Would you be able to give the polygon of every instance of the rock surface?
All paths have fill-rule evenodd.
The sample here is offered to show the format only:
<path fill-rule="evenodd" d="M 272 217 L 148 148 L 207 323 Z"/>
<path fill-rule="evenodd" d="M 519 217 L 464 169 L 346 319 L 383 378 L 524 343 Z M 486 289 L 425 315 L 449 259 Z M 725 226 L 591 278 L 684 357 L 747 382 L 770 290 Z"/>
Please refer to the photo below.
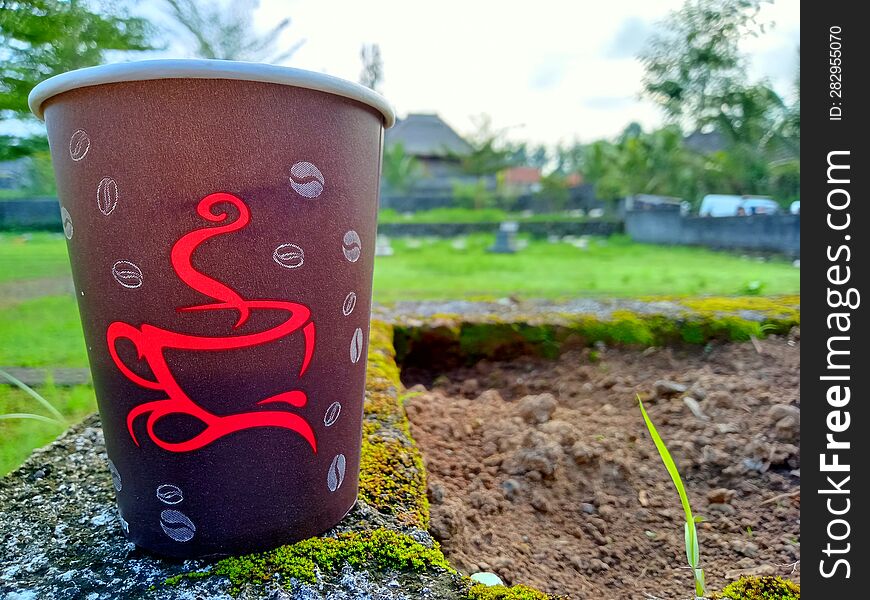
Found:
<path fill-rule="evenodd" d="M 172 575 L 209 568 L 205 561 L 171 561 L 146 553 L 127 541 L 122 535 L 106 461 L 102 431 L 96 415 L 70 429 L 54 443 L 35 452 L 25 464 L 0 482 L 0 597 L 4 600 L 111 600 L 162 599 L 220 600 L 233 598 L 228 580 L 210 576 L 169 587 L 163 583 Z M 337 574 L 320 578 L 316 586 L 290 580 L 244 589 L 236 597 L 246 599 L 327 599 L 376 598 L 382 599 L 456 597 L 454 577 L 446 573 L 405 573 L 358 570 L 345 566 Z M 327 536 L 351 530 L 390 527 L 408 533 L 425 545 L 432 545 L 428 533 L 400 525 L 362 502 Z"/>

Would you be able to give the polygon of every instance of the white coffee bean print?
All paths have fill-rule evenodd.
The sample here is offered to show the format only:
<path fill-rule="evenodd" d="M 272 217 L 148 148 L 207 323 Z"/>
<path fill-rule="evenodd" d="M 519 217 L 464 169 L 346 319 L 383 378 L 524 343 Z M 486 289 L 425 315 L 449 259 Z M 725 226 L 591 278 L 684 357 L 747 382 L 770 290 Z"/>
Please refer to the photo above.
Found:
<path fill-rule="evenodd" d="M 116 466 L 110 458 L 108 461 L 108 466 L 111 476 L 114 489 L 119 493 L 122 489 L 122 480 L 119 472 Z"/>
<path fill-rule="evenodd" d="M 291 175 L 290 179 L 292 189 L 302 196 L 308 198 L 316 198 L 322 194 L 324 187 L 324 177 L 320 170 L 312 163 L 303 161 L 295 163 L 290 170 Z M 307 179 L 313 178 L 313 180 Z"/>
<path fill-rule="evenodd" d="M 69 212 L 66 208 L 62 206 L 61 209 L 61 213 L 63 228 L 65 236 L 68 240 L 72 239 L 74 233 L 74 229 L 71 216 Z"/>
<path fill-rule="evenodd" d="M 360 258 L 361 252 L 361 241 L 359 236 L 355 230 L 349 230 L 344 234 L 343 241 L 343 246 L 342 250 L 346 259 L 350 262 L 354 263 Z"/>
<path fill-rule="evenodd" d="M 350 359 L 353 364 L 357 363 L 363 355 L 363 334 L 361 328 L 356 328 L 353 335 L 350 346 Z"/>
<path fill-rule="evenodd" d="M 120 509 L 118 513 L 118 517 L 123 533 L 128 534 L 129 532 L 129 524 L 123 517 L 120 513 Z"/>
<path fill-rule="evenodd" d="M 325 414 L 323 422 L 326 427 L 332 426 L 338 419 L 341 411 L 341 404 L 336 401 L 331 404 L 328 408 Z"/>
<path fill-rule="evenodd" d="M 108 216 L 115 208 L 119 199 L 119 193 L 116 181 L 110 177 L 104 177 L 98 184 L 96 195 L 98 209 L 104 214 Z"/>
<path fill-rule="evenodd" d="M 342 308 L 342 312 L 344 316 L 349 316 L 353 311 L 355 307 L 357 299 L 357 296 L 355 292 L 350 292 L 346 297 L 343 304 Z"/>
<path fill-rule="evenodd" d="M 342 454 L 337 454 L 333 460 L 330 466 L 327 478 L 327 484 L 330 491 L 335 492 L 342 484 L 345 476 L 346 464 L 346 457 Z"/>
<path fill-rule="evenodd" d="M 281 244 L 276 248 L 273 254 L 273 260 L 279 265 L 288 269 L 294 269 L 300 267 L 304 264 L 304 250 L 298 245 L 293 243 Z"/>
<path fill-rule="evenodd" d="M 115 262 L 112 268 L 112 274 L 116 281 L 125 288 L 131 289 L 140 288 L 144 280 L 142 272 L 140 268 L 132 262 L 124 260 L 120 260 Z"/>
<path fill-rule="evenodd" d="M 159 500 L 165 504 L 174 505 L 183 501 L 183 494 L 181 489 L 177 486 L 170 484 L 162 484 L 156 488 L 156 495 Z"/>
<path fill-rule="evenodd" d="M 162 511 L 160 517 L 161 527 L 166 535 L 176 542 L 189 542 L 194 536 L 196 528 L 192 521 L 185 515 L 179 511 L 172 509 Z"/>
<path fill-rule="evenodd" d="M 83 159 L 89 151 L 90 145 L 90 138 L 86 131 L 82 129 L 77 129 L 72 135 L 70 139 L 69 148 L 70 155 L 73 161 L 79 161 Z"/>

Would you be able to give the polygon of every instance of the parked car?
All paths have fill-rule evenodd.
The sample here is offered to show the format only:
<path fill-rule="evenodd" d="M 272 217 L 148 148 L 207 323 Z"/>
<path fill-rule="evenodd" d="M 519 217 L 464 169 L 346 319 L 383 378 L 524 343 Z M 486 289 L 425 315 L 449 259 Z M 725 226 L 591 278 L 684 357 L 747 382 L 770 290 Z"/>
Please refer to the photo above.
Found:
<path fill-rule="evenodd" d="M 743 200 L 743 196 L 731 195 L 711 194 L 705 196 L 702 201 L 699 211 L 699 215 L 703 217 L 717 217 L 736 216 L 738 207 Z"/>
<path fill-rule="evenodd" d="M 703 197 L 699 212 L 699 216 L 722 217 L 739 216 L 755 214 L 773 214 L 779 210 L 777 203 L 770 198 L 750 196 L 711 194 Z"/>
<path fill-rule="evenodd" d="M 746 198 L 738 207 L 738 214 L 741 214 L 741 208 L 742 210 L 742 215 L 777 214 L 780 210 L 778 203 L 771 199 L 761 198 Z"/>
<path fill-rule="evenodd" d="M 794 215 L 799 215 L 800 213 L 800 200 L 795 200 L 797 201 L 793 201 L 790 205 L 789 212 Z"/>

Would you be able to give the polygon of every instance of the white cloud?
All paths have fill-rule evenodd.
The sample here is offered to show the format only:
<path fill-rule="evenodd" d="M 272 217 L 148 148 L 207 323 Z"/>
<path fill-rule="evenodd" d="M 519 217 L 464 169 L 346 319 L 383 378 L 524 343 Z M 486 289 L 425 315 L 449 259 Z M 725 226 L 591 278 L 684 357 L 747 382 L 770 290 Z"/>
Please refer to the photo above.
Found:
<path fill-rule="evenodd" d="M 682 0 L 610 0 L 606 2 L 550 0 L 525 1 L 443 0 L 433 3 L 374 0 L 355 2 L 340 0 L 262 0 L 254 21 L 264 31 L 288 15 L 293 20 L 282 41 L 285 48 L 305 37 L 307 41 L 286 64 L 357 80 L 361 67 L 359 53 L 362 43 L 379 43 L 384 63 L 383 92 L 402 115 L 411 112 L 438 112 L 460 132 L 472 131 L 474 116 L 487 113 L 496 128 L 509 128 L 510 137 L 548 144 L 577 139 L 585 141 L 618 134 L 631 120 L 650 128 L 662 122 L 657 107 L 638 98 L 642 68 L 634 58 L 639 39 L 654 23 L 682 5 Z M 756 55 L 751 72 L 754 78 L 769 77 L 781 92 L 788 92 L 796 64 L 799 39 L 799 0 L 780 0 L 762 11 L 762 18 L 779 23 L 771 33 L 745 42 L 744 49 Z"/>

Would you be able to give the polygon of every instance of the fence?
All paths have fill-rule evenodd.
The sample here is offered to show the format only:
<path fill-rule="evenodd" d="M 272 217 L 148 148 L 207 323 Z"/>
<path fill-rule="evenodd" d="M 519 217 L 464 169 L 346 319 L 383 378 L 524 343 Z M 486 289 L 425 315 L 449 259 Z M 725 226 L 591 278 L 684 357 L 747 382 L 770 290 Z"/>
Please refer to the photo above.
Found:
<path fill-rule="evenodd" d="M 32 199 L 12 200 L 0 200 L 0 230 L 39 230 L 62 231 L 62 227 L 58 202 L 57 198 L 36 198 Z"/>
<path fill-rule="evenodd" d="M 627 212 L 625 216 L 625 231 L 635 241 L 658 244 L 695 245 L 719 249 L 742 250 L 781 253 L 793 257 L 800 257 L 800 216 L 787 214 L 777 215 L 761 215 L 734 217 L 687 217 L 674 210 L 645 210 Z"/>

